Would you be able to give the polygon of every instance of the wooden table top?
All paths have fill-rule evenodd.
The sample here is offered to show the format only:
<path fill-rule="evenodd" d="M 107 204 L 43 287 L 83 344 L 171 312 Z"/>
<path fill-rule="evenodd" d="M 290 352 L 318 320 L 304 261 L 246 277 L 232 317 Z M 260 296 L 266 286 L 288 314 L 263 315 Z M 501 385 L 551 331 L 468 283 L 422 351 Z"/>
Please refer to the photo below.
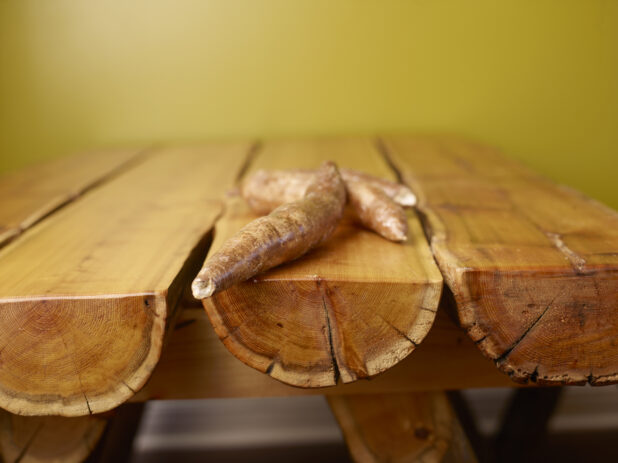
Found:
<path fill-rule="evenodd" d="M 618 213 L 565 187 L 555 185 L 493 149 L 459 137 L 402 135 L 379 138 L 340 138 L 227 143 L 107 151 L 59 160 L 0 178 L 0 406 L 16 414 L 77 416 L 108 410 L 129 399 L 268 396 L 273 395 L 374 393 L 450 389 L 528 384 L 613 384 L 618 380 Z M 229 289 L 207 302 L 205 312 L 189 297 L 188 286 L 205 258 L 225 238 L 254 217 L 231 192 L 238 180 L 259 168 L 315 167 L 326 159 L 385 178 L 405 181 L 419 197 L 418 213 L 409 212 L 410 239 L 405 245 L 391 243 L 346 221 L 332 239 L 306 257 Z"/>

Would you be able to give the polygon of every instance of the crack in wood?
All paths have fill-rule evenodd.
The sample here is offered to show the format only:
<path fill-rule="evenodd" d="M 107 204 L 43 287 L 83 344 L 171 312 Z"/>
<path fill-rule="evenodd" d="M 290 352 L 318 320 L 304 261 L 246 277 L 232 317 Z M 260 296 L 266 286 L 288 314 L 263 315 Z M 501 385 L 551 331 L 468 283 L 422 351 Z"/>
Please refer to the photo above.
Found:
<path fill-rule="evenodd" d="M 77 190 L 68 192 L 65 198 L 58 200 L 51 208 L 36 211 L 37 217 L 28 219 L 26 224 L 22 223 L 10 229 L 4 226 L 0 228 L 0 232 L 5 231 L 12 231 L 11 235 L 4 238 L 0 238 L 0 248 L 4 247 L 30 230 L 36 225 L 42 222 L 61 210 L 79 200 L 93 190 L 111 181 L 140 164 L 157 149 L 155 145 L 137 150 L 128 160 L 122 162 L 97 179 Z"/>
<path fill-rule="evenodd" d="M 523 333 L 502 355 L 495 359 L 495 363 L 498 365 L 502 364 L 512 352 L 534 328 L 540 321 L 550 308 L 554 302 L 562 293 L 561 291 L 553 298 L 543 311 L 534 321 Z"/>
<path fill-rule="evenodd" d="M 135 394 L 138 392 L 130 386 L 123 380 L 121 380 L 121 383 L 126 387 L 134 394 Z"/>
<path fill-rule="evenodd" d="M 85 400 L 86 405 L 89 413 L 91 416 L 93 413 L 89 401 L 84 389 L 81 377 L 77 365 L 77 361 L 75 356 L 75 352 L 69 349 L 63 334 L 59 329 L 55 329 L 57 333 L 60 337 L 66 352 L 71 356 L 73 363 L 74 371 L 79 383 L 82 394 Z"/>
<path fill-rule="evenodd" d="M 263 146 L 262 140 L 256 140 L 250 147 L 247 153 L 246 158 L 244 162 L 241 166 L 236 176 L 235 182 L 238 183 L 241 181 L 248 171 L 256 157 L 257 157 Z"/>
<path fill-rule="evenodd" d="M 379 137 L 374 139 L 374 145 L 377 151 L 392 171 L 397 179 L 399 183 L 405 184 L 402 174 L 398 168 L 392 160 L 388 149 L 383 139 Z"/>
<path fill-rule="evenodd" d="M 90 406 L 89 400 L 85 392 L 82 391 L 83 396 L 85 400 L 89 414 L 89 415 L 93 415 L 93 412 Z M 81 378 L 79 378 L 80 386 L 81 387 L 83 388 L 83 386 L 81 382 Z"/>
<path fill-rule="evenodd" d="M 276 364 L 276 361 L 273 359 L 268 366 L 265 371 L 266 374 L 270 376 Z"/>
<path fill-rule="evenodd" d="M 538 368 L 539 370 L 539 365 L 537 365 L 532 373 L 529 378 L 531 382 L 536 383 L 538 378 L 539 373 Z"/>
<path fill-rule="evenodd" d="M 437 313 L 437 309 L 433 309 L 425 307 L 420 307 L 420 310 L 428 311 L 434 313 L 434 314 Z"/>
<path fill-rule="evenodd" d="M 334 384 L 338 383 L 340 376 L 340 372 L 339 367 L 335 353 L 334 348 L 333 340 L 331 323 L 329 313 L 325 299 L 324 295 L 322 296 L 323 308 L 325 314 L 327 333 L 329 345 L 330 356 L 334 374 Z M 320 286 L 318 281 L 318 283 L 318 289 Z"/>
<path fill-rule="evenodd" d="M 402 337 L 406 339 L 408 341 L 416 348 L 419 344 L 413 340 L 404 332 L 390 322 L 386 319 L 381 315 L 381 314 L 377 313 L 376 314 L 380 320 L 381 320 L 386 324 L 393 330 Z"/>
<path fill-rule="evenodd" d="M 244 326 L 245 322 L 243 322 L 243 323 L 239 325 L 234 327 L 231 331 L 227 329 L 228 328 L 224 326 L 226 329 L 226 332 L 224 336 L 220 337 L 220 339 L 222 342 L 229 338 L 233 339 L 237 342 L 239 342 L 234 336 L 239 329 L 243 326 Z"/>

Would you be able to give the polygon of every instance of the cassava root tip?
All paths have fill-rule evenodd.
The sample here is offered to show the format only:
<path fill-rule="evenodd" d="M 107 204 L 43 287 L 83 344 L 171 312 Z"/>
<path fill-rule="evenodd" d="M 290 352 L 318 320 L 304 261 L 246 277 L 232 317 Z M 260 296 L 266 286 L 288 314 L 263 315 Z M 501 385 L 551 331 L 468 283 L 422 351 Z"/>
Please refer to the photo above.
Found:
<path fill-rule="evenodd" d="M 278 265 L 298 258 L 328 238 L 334 231 L 342 216 L 346 200 L 346 188 L 335 164 L 331 162 L 325 162 L 312 177 L 312 181 L 307 187 L 303 197 L 296 201 L 286 203 L 276 208 L 268 215 L 252 221 L 225 242 L 215 253 L 208 257 L 202 269 L 192 284 L 192 291 L 195 298 L 204 299 Z"/>
<path fill-rule="evenodd" d="M 415 207 L 417 203 L 417 199 L 415 194 L 408 188 L 402 185 L 402 188 L 394 195 L 393 199 L 396 203 L 404 207 Z"/>
<path fill-rule="evenodd" d="M 212 279 L 204 280 L 198 277 L 193 281 L 191 286 L 193 297 L 198 300 L 207 298 L 213 295 L 216 289 L 214 281 Z"/>
<path fill-rule="evenodd" d="M 362 225 L 376 232 L 385 238 L 392 241 L 401 242 L 407 239 L 408 226 L 406 214 L 403 208 L 392 199 L 382 190 L 378 187 L 370 183 L 364 182 L 360 180 L 349 180 L 347 183 L 348 197 L 358 219 Z"/>

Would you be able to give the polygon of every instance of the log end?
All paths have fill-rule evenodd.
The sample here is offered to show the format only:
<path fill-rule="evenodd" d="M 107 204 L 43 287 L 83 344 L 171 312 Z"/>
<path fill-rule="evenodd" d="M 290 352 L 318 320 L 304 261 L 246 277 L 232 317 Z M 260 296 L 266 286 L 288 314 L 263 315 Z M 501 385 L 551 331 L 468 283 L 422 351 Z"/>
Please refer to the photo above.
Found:
<path fill-rule="evenodd" d="M 588 383 L 595 385 L 618 383 L 618 337 L 618 294 L 615 290 L 618 273 L 614 268 L 588 268 L 586 273 L 565 270 L 560 274 L 550 270 L 493 271 L 489 270 L 460 272 L 454 282 L 460 318 L 463 326 L 485 355 L 493 360 L 499 368 L 518 383 L 532 382 L 542 385 L 580 385 Z"/>
<path fill-rule="evenodd" d="M 345 383 L 374 376 L 388 369 L 410 354 L 423 339 L 432 325 L 440 296 L 441 281 L 434 285 L 393 283 L 376 283 L 345 281 L 325 281 L 318 277 L 290 280 L 269 279 L 267 275 L 238 285 L 202 301 L 217 334 L 229 350 L 244 363 L 286 384 L 301 387 L 323 387 L 336 385 L 340 380 Z"/>
<path fill-rule="evenodd" d="M 77 416 L 98 413 L 112 409 L 131 397 L 146 383 L 160 356 L 165 327 L 165 297 L 146 294 L 114 297 L 55 298 L 19 299 L 0 301 L 0 407 L 18 415 L 50 415 Z"/>

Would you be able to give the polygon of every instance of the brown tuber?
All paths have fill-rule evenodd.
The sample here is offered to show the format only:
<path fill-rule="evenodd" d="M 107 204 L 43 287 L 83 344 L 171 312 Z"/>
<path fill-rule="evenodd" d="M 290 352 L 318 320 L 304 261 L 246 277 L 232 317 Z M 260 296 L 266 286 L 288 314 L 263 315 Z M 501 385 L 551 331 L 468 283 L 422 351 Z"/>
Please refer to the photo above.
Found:
<path fill-rule="evenodd" d="M 235 235 L 223 244 L 221 248 L 207 260 L 192 284 L 192 291 L 195 299 L 203 299 L 278 265 L 298 258 L 328 238 L 334 231 L 342 216 L 346 200 L 345 186 L 335 164 L 331 162 L 325 162 L 313 176 L 302 197 L 295 201 L 284 204 L 274 209 L 269 215 L 256 219 L 245 226 Z"/>
<path fill-rule="evenodd" d="M 341 174 L 344 181 L 347 184 L 353 181 L 365 183 L 381 190 L 397 204 L 403 207 L 413 207 L 417 204 L 417 199 L 413 192 L 405 185 L 376 177 L 366 173 L 350 169 L 341 169 Z"/>
<path fill-rule="evenodd" d="M 349 199 L 355 215 L 361 224 L 388 239 L 394 241 L 405 241 L 407 236 L 407 218 L 401 206 L 412 206 L 416 204 L 416 197 L 406 186 L 356 171 L 342 168 L 340 171 L 348 192 Z M 276 170 L 269 171 L 261 170 L 244 180 L 241 186 L 241 194 L 253 211 L 259 214 L 266 214 L 282 204 L 302 198 L 315 175 L 315 170 L 292 170 L 288 171 Z"/>
<path fill-rule="evenodd" d="M 400 242 L 406 240 L 408 230 L 406 213 L 401 206 L 397 204 L 379 188 L 369 183 L 355 180 L 351 180 L 347 182 L 347 188 L 349 201 L 359 222 L 366 227 L 376 232 L 388 240 Z"/>

